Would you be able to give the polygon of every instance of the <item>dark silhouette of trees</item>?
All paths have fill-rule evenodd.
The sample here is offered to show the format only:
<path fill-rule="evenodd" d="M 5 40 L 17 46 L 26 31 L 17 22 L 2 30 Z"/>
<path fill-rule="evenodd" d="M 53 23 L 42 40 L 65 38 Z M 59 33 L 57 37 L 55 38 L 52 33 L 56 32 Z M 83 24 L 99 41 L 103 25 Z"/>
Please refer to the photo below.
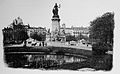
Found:
<path fill-rule="evenodd" d="M 44 33 L 38 32 L 34 32 L 30 34 L 30 37 L 39 41 L 45 41 L 46 37 L 46 33 L 42 32 Z"/>
<path fill-rule="evenodd" d="M 3 36 L 4 34 L 3 38 L 4 36 L 3 40 L 4 44 L 19 44 L 23 42 L 27 39 L 29 38 L 27 33 L 27 29 L 23 23 L 22 19 L 19 17 L 17 19 L 13 20 L 13 21 L 10 25 L 9 27 L 3 29 L 2 32 L 3 30 Z"/>
<path fill-rule="evenodd" d="M 23 41 L 29 38 L 26 31 L 24 29 L 22 30 L 14 30 L 14 34 L 16 42 L 17 41 Z"/>
<path fill-rule="evenodd" d="M 91 22 L 89 23 L 91 23 L 90 26 L 91 26 L 90 31 L 90 38 L 93 39 L 97 39 L 101 41 L 102 42 L 106 43 L 107 45 L 107 43 L 112 44 L 113 44 L 113 37 L 114 23 L 114 13 L 108 12 L 102 15 L 102 16 L 97 18 Z"/>
<path fill-rule="evenodd" d="M 90 26 L 90 38 L 92 41 L 93 39 L 96 44 L 93 44 L 92 48 L 95 53 L 100 54 L 105 54 L 105 52 L 107 52 L 109 50 L 113 50 L 112 46 L 113 48 L 113 38 L 114 24 L 114 13 L 108 12 L 102 15 L 102 16 L 97 18 L 91 22 L 89 23 L 91 23 Z"/>
<path fill-rule="evenodd" d="M 46 39 L 46 33 L 44 32 L 38 32 L 37 35 L 38 36 L 37 39 L 39 41 L 45 41 Z"/>
<path fill-rule="evenodd" d="M 88 36 L 85 36 L 80 33 L 76 38 L 76 40 L 80 40 L 83 39 L 88 40 L 89 39 Z"/>
<path fill-rule="evenodd" d="M 32 32 L 31 34 L 30 32 L 30 37 L 34 39 L 36 39 L 37 35 L 37 32 Z"/>
<path fill-rule="evenodd" d="M 66 37 L 66 41 L 76 41 L 76 40 L 75 36 L 69 35 L 67 36 Z"/>

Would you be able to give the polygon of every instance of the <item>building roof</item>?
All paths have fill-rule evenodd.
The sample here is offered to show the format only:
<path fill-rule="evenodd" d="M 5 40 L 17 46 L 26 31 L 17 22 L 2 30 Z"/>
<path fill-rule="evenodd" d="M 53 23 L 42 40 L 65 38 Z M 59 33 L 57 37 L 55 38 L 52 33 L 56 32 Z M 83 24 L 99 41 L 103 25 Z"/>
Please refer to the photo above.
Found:
<path fill-rule="evenodd" d="M 70 27 L 73 29 L 80 29 L 78 30 L 89 29 L 86 27 Z"/>
<path fill-rule="evenodd" d="M 64 28 L 66 29 L 71 29 L 73 28 Z M 63 27 L 59 29 L 64 29 Z"/>
<path fill-rule="evenodd" d="M 89 29 L 86 27 L 73 27 L 69 28 L 64 28 L 66 29 L 69 29 L 74 30 L 72 29 L 81 30 Z M 63 27 L 59 29 L 64 29 Z"/>
<path fill-rule="evenodd" d="M 30 27 L 30 29 L 44 29 L 46 28 L 38 27 Z"/>

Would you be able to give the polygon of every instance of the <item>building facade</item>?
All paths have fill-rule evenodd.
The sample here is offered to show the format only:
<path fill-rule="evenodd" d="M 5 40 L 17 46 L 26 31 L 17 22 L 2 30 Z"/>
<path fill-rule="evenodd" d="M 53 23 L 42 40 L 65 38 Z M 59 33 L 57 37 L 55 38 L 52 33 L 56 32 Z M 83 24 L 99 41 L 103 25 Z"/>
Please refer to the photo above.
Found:
<path fill-rule="evenodd" d="M 76 36 L 80 35 L 80 34 L 88 36 L 89 34 L 89 28 L 87 27 L 75 27 L 71 26 L 71 28 L 66 28 L 65 24 L 64 23 L 60 29 L 60 33 L 61 32 L 64 30 L 66 35 L 70 35 L 74 36 L 72 35 Z"/>
<path fill-rule="evenodd" d="M 31 37 L 31 34 L 36 33 L 38 34 L 37 38 L 38 40 L 38 36 L 42 38 L 44 37 L 45 38 L 40 40 L 45 40 L 47 31 L 46 28 L 38 27 L 30 27 L 30 25 L 29 24 L 25 25 L 27 24 L 23 24 L 22 20 L 19 16 L 18 18 L 14 19 L 12 23 L 6 28 L 2 29 L 3 35 L 3 42 L 4 44 L 21 43 L 25 40 Z"/>

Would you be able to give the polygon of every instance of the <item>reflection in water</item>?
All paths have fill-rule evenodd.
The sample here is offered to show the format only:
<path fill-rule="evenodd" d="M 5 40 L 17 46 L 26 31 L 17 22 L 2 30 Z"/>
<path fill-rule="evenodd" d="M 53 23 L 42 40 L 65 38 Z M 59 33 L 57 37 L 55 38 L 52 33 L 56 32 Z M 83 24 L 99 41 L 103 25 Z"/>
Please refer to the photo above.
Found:
<path fill-rule="evenodd" d="M 34 61 L 47 60 L 51 60 L 55 61 L 60 64 L 68 63 L 79 62 L 85 61 L 85 59 L 79 57 L 75 57 L 62 55 L 25 55 L 28 56 L 28 61 L 30 62 Z"/>
<path fill-rule="evenodd" d="M 8 54 L 6 55 L 5 56 L 5 60 L 9 67 L 14 67 L 21 68 L 19 67 L 26 68 L 48 68 L 55 67 L 59 66 L 63 64 L 73 63 L 86 61 L 87 60 L 80 57 L 67 56 L 63 55 L 27 55 L 13 54 Z"/>

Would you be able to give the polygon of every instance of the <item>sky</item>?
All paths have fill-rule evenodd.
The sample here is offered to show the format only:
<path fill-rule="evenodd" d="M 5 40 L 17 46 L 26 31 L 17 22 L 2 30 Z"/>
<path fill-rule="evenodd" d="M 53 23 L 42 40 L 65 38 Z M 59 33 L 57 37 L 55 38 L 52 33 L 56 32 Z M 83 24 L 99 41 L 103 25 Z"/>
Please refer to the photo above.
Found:
<path fill-rule="evenodd" d="M 81 26 L 89 26 L 90 23 L 89 22 L 93 20 L 97 17 L 102 15 L 103 14 L 107 12 L 114 12 L 116 7 L 118 8 L 119 2 L 112 0 L 0 0 L 0 24 L 5 26 L 5 27 L 9 25 L 13 20 L 19 16 L 23 19 L 24 24 L 30 24 L 30 26 L 42 27 L 51 28 L 51 25 L 52 21 L 51 21 L 53 13 L 52 14 L 52 10 L 56 2 L 57 3 L 61 5 L 61 6 L 58 13 L 60 17 L 61 21 L 60 22 L 61 26 L 64 22 L 65 23 L 67 27 L 76 26 L 80 27 Z M 113 5 L 114 3 L 114 7 Z"/>

